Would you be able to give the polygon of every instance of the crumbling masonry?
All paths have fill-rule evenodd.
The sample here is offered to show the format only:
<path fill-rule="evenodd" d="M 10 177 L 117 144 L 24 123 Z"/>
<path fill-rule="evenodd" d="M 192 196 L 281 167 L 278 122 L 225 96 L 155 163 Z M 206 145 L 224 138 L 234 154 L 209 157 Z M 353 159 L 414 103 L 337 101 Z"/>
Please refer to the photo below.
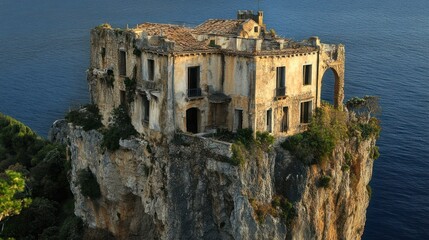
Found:
<path fill-rule="evenodd" d="M 113 29 L 107 24 L 97 27 L 91 31 L 91 59 L 88 77 L 92 99 L 99 107 L 106 125 L 112 109 L 122 104 L 128 105 L 133 124 L 138 132 L 153 139 L 163 136 L 171 136 L 176 131 L 196 133 L 206 132 L 215 129 L 226 129 L 233 131 L 243 128 L 251 128 L 256 131 L 267 131 L 278 137 L 291 135 L 305 130 L 314 108 L 321 105 L 322 77 L 327 69 L 332 69 L 335 75 L 334 106 L 341 108 L 344 96 L 344 74 L 345 54 L 343 45 L 322 44 L 317 36 L 301 42 L 297 42 L 277 36 L 273 30 L 268 31 L 263 21 L 263 12 L 239 11 L 237 20 L 211 19 L 193 28 L 175 25 L 152 23 L 145 23 L 130 29 Z M 125 81 L 136 83 L 134 88 L 127 87 Z"/>

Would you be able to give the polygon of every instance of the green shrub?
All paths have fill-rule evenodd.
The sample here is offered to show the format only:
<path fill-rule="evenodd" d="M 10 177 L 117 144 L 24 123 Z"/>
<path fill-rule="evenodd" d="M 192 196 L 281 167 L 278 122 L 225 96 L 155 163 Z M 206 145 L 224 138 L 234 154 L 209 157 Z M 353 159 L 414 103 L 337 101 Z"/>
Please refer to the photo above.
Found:
<path fill-rule="evenodd" d="M 232 152 L 231 164 L 236 166 L 243 165 L 245 162 L 245 152 L 246 150 L 244 145 L 240 142 L 238 143 L 236 143 L 232 144 L 231 148 Z"/>
<path fill-rule="evenodd" d="M 319 187 L 328 188 L 330 184 L 331 178 L 330 176 L 324 175 L 319 179 L 318 185 Z"/>
<path fill-rule="evenodd" d="M 331 106 L 325 105 L 318 109 L 317 109 L 307 131 L 303 133 L 292 136 L 286 139 L 281 145 L 284 149 L 288 150 L 298 159 L 307 164 L 320 163 L 326 159 L 332 152 L 336 144 L 347 136 L 346 116 L 344 112 L 335 109 Z"/>
<path fill-rule="evenodd" d="M 275 195 L 274 197 L 273 195 L 272 205 L 275 209 L 279 209 L 280 210 L 278 214 L 282 219 L 285 223 L 289 222 L 291 217 L 292 217 L 291 214 L 293 210 L 293 206 L 291 202 L 288 201 L 288 199 L 280 195 Z"/>
<path fill-rule="evenodd" d="M 137 135 L 137 132 L 131 123 L 131 119 L 128 114 L 125 106 L 122 105 L 117 108 L 113 110 L 112 117 L 112 121 L 108 129 L 104 133 L 103 141 L 101 146 L 113 151 L 119 149 L 119 139 L 127 139 L 131 136 Z"/>
<path fill-rule="evenodd" d="M 378 138 L 380 134 L 381 130 L 380 123 L 379 125 L 379 120 L 375 118 L 371 118 L 368 122 L 369 123 L 359 123 L 358 126 L 361 133 L 361 135 L 364 140 L 368 140 L 371 136 L 372 137 Z"/>
<path fill-rule="evenodd" d="M 254 141 L 253 134 L 253 133 L 252 129 L 248 128 L 244 128 L 246 129 L 241 129 L 237 130 L 237 132 L 235 138 L 235 142 L 239 142 L 243 144 L 246 148 L 249 148 Z"/>
<path fill-rule="evenodd" d="M 135 79 L 136 78 L 131 79 L 127 77 L 126 77 L 124 81 L 125 87 L 125 89 L 127 101 L 129 104 L 133 102 L 134 100 L 136 89 L 137 83 Z"/>
<path fill-rule="evenodd" d="M 98 106 L 94 104 L 88 104 L 90 105 L 86 105 L 79 109 L 71 110 L 65 117 L 65 119 L 69 122 L 74 124 L 75 125 L 82 126 L 84 131 L 88 131 L 93 129 L 97 129 L 103 126 L 101 122 L 102 118 L 99 112 Z"/>
<path fill-rule="evenodd" d="M 100 187 L 98 183 L 96 178 L 89 168 L 85 169 L 82 169 L 77 172 L 77 179 L 78 177 L 77 184 L 79 185 L 81 193 L 83 196 L 88 197 L 92 199 L 96 199 L 100 197 L 101 195 Z"/>
<path fill-rule="evenodd" d="M 59 232 L 59 239 L 72 240 L 78 240 L 83 239 L 82 237 L 84 229 L 82 220 L 78 217 L 73 215 L 69 217 L 65 219 L 65 220 L 61 226 Z"/>
<path fill-rule="evenodd" d="M 274 142 L 275 140 L 275 138 L 267 132 L 257 132 L 256 135 L 256 141 L 257 145 L 263 149 L 264 151 L 268 151 Z"/>
<path fill-rule="evenodd" d="M 374 160 L 378 159 L 380 155 L 379 151 L 379 147 L 378 146 L 374 146 L 371 150 L 371 158 Z"/>

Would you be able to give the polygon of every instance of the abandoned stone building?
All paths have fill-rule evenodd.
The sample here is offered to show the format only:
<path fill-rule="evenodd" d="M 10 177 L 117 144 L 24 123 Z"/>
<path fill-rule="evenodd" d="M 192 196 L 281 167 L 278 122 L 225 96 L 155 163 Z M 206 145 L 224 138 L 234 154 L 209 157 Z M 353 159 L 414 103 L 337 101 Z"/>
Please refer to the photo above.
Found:
<path fill-rule="evenodd" d="M 158 137 L 164 135 L 170 135 L 176 131 L 199 133 L 221 128 L 233 131 L 243 128 L 251 128 L 255 131 L 269 131 L 275 136 L 287 136 L 304 130 L 310 119 L 313 110 L 321 104 L 322 77 L 327 69 L 332 69 L 335 76 L 333 104 L 340 108 L 344 97 L 344 45 L 322 44 L 317 36 L 300 42 L 277 36 L 274 30 L 268 30 L 263 21 L 263 12 L 239 11 L 235 20 L 211 19 L 193 28 L 176 25 L 153 23 L 143 23 L 133 28 L 113 29 L 107 23 L 91 30 L 91 58 L 88 76 L 92 100 L 98 105 L 103 116 L 104 125 L 108 123 L 110 112 L 121 104 L 127 104 L 132 119 L 132 123 L 138 132 L 148 136 Z"/>

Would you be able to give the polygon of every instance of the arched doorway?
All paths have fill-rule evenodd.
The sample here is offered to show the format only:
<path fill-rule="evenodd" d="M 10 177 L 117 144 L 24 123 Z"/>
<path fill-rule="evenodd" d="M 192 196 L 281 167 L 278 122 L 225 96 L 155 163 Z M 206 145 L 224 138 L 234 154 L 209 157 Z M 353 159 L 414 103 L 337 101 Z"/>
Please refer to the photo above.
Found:
<path fill-rule="evenodd" d="M 197 108 L 191 108 L 186 111 L 186 128 L 187 132 L 196 133 L 198 133 L 199 119 L 199 109 Z"/>
<path fill-rule="evenodd" d="M 322 102 L 327 102 L 335 106 L 336 106 L 338 91 L 338 75 L 334 69 L 330 68 L 328 68 L 324 73 L 322 78 L 321 87 L 321 98 Z"/>

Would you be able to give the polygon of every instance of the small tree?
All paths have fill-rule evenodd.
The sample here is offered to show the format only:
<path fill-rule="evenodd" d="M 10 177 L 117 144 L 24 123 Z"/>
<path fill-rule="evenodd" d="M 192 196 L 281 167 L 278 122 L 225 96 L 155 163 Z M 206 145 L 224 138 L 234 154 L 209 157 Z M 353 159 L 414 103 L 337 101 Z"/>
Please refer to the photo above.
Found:
<path fill-rule="evenodd" d="M 17 194 L 24 192 L 25 188 L 25 181 L 21 174 L 17 172 L 10 170 L 6 170 L 4 174 L 0 178 L 0 221 L 9 216 L 21 214 L 20 213 L 22 209 L 29 206 L 31 202 L 31 198 L 17 198 Z"/>
<path fill-rule="evenodd" d="M 346 102 L 346 106 L 348 110 L 355 112 L 358 116 L 366 118 L 367 124 L 371 118 L 372 117 L 380 113 L 381 112 L 381 108 L 379 104 L 379 97 L 377 96 L 366 96 L 362 98 L 356 97 L 354 97 L 350 99 Z"/>

